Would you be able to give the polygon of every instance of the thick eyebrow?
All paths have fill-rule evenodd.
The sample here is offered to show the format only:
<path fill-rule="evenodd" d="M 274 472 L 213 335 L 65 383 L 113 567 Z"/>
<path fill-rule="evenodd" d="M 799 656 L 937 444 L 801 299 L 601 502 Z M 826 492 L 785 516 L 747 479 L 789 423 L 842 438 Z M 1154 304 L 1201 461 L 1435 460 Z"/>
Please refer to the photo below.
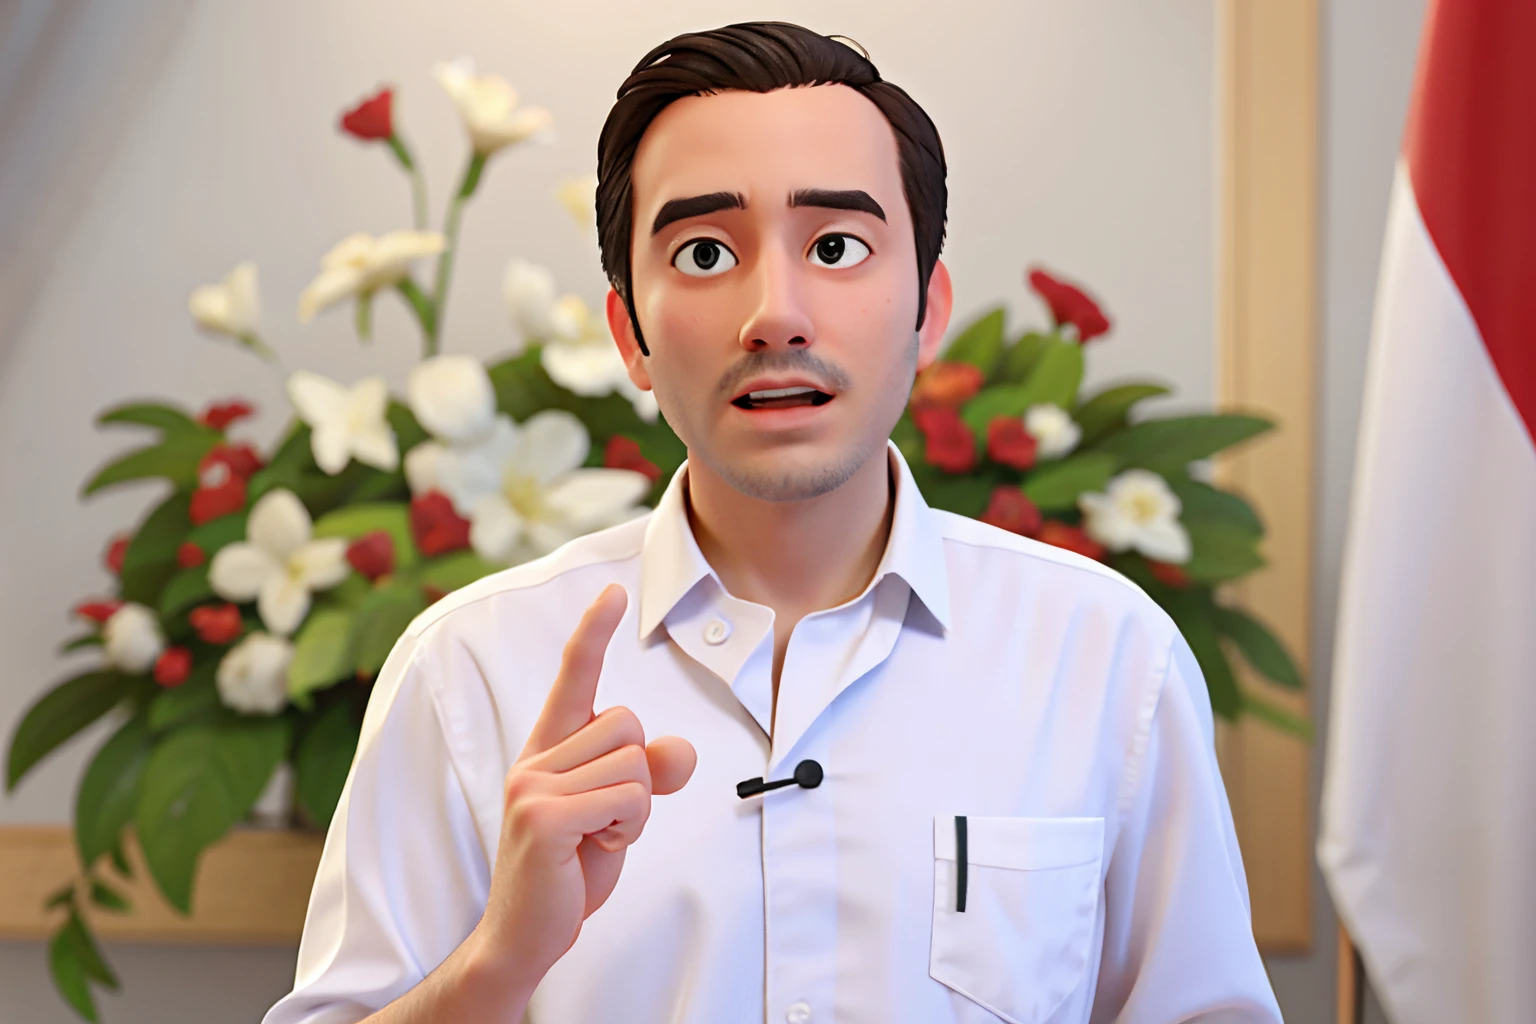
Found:
<path fill-rule="evenodd" d="M 884 223 L 887 219 L 885 213 L 876 200 L 863 190 L 802 189 L 795 192 L 790 196 L 789 207 L 815 207 L 868 213 L 879 218 Z"/>
<path fill-rule="evenodd" d="M 722 191 L 708 194 L 670 200 L 663 204 L 653 223 L 652 232 L 653 237 L 670 224 L 679 220 L 701 216 L 727 209 L 745 209 L 746 203 L 744 197 L 738 193 Z"/>

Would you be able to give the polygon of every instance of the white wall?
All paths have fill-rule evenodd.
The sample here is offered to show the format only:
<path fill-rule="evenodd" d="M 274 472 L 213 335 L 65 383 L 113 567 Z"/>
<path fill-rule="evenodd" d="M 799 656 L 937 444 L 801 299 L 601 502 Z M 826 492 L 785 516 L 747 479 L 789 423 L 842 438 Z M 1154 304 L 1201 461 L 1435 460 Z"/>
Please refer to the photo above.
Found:
<path fill-rule="evenodd" d="M 70 631 L 67 607 L 108 583 L 98 557 L 107 537 L 146 507 L 148 491 L 121 491 L 81 505 L 76 491 L 90 470 L 129 442 L 90 427 L 95 411 L 131 397 L 171 396 L 192 404 L 237 393 L 256 398 L 264 413 L 250 434 L 268 441 L 284 419 L 279 377 L 228 346 L 196 336 L 185 313 L 186 293 L 247 257 L 260 263 L 269 337 L 286 362 L 345 379 L 381 371 L 398 385 L 417 353 L 409 321 L 391 297 L 379 301 L 372 348 L 357 347 L 344 311 L 299 329 L 291 309 L 323 252 L 347 232 L 406 226 L 408 192 L 382 152 L 336 136 L 336 115 L 379 82 L 396 83 L 399 122 L 426 164 L 437 211 L 458 170 L 464 147 L 452 109 L 428 73 L 433 60 L 468 52 L 556 115 L 557 143 L 499 157 L 466 219 L 446 345 L 491 356 L 511 340 L 496 289 L 503 263 L 514 254 L 548 263 L 565 285 L 597 301 L 603 288 L 594 250 L 550 195 L 557 180 L 593 168 L 596 134 L 619 82 L 647 48 L 680 31 L 769 16 L 856 37 L 887 76 L 916 96 L 939 125 L 950 163 L 949 261 L 961 318 L 1001 299 L 1035 322 L 1042 316 L 1021 285 L 1024 266 L 1040 260 L 1082 280 L 1105 299 L 1118 330 L 1091 350 L 1091 380 L 1136 374 L 1171 380 L 1181 405 L 1208 405 L 1212 394 L 1213 16 L 1209 0 L 930 3 L 886 2 L 671 0 L 666 4 L 604 3 L 209 2 L 156 1 L 165 18 L 145 75 L 105 144 L 45 179 L 0 166 L 0 211 L 49 207 L 55 263 L 22 262 L 30 277 L 0 326 L 0 528 L 0 643 L 9 664 L 0 685 L 0 729 L 7 737 L 26 706 L 67 668 L 51 651 Z M 107 1002 L 106 1021 L 251 1020 L 289 984 L 293 950 L 114 947 L 128 995 Z M 0 1023 L 69 1021 L 47 983 L 41 944 L 0 944 Z M 65 821 L 91 735 L 0 801 L 0 823 Z M 88 72 L 91 53 L 137 51 L 109 0 L 70 0 L 70 29 L 86 42 L 60 51 L 64 75 Z M 78 106 L 72 115 L 36 138 L 50 143 L 78 128 Z"/>

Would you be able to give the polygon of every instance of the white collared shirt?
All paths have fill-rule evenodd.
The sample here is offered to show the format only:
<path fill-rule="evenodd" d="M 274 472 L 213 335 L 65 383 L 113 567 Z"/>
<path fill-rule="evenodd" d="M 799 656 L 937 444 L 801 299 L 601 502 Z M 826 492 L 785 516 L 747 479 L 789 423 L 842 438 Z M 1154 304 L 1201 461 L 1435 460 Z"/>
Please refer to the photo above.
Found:
<path fill-rule="evenodd" d="M 868 589 L 843 605 L 808 615 L 793 627 L 773 719 L 773 610 L 729 595 L 699 551 L 686 518 L 685 463 L 651 515 L 574 541 L 547 557 L 494 575 L 443 598 L 408 628 L 375 683 L 354 763 L 328 833 L 299 950 L 295 989 L 266 1015 L 265 1024 L 354 1022 L 412 989 L 466 939 L 484 911 L 502 820 L 503 782 L 541 710 L 569 634 L 603 586 L 618 581 L 632 597 L 603 663 L 595 707 L 628 706 L 651 737 L 676 733 L 698 749 L 697 771 L 679 793 L 657 798 L 612 894 L 537 988 L 525 1019 L 532 1024 L 997 1024 L 1165 1024 L 1192 1019 L 1273 1023 L 1281 1018 L 1252 935 L 1245 877 L 1214 753 L 1210 706 L 1198 665 L 1170 620 L 1141 590 L 1097 562 L 926 505 L 895 445 L 888 448 L 897 491 L 888 547 Z M 790 786 L 741 800 L 735 784 L 750 777 L 786 778 L 807 758 L 825 770 L 818 788 Z M 960 892 L 957 816 L 965 819 L 964 910 Z"/>

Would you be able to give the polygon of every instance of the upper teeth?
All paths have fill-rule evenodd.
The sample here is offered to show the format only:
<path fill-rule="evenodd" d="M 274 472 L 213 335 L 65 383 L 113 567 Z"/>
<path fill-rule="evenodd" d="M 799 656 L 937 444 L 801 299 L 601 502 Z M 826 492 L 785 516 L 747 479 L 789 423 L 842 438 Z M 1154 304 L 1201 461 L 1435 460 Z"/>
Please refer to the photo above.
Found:
<path fill-rule="evenodd" d="M 747 396 L 752 400 L 762 400 L 802 394 L 812 394 L 817 393 L 816 389 L 803 386 L 796 386 L 776 389 L 769 389 L 750 392 Z"/>

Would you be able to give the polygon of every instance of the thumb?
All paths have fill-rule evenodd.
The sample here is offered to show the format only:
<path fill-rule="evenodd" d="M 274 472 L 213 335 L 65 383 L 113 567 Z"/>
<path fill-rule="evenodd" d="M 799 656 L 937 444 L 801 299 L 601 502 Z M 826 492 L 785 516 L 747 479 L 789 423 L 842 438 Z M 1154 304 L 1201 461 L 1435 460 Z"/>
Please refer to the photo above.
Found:
<path fill-rule="evenodd" d="M 648 743 L 645 748 L 651 776 L 653 795 L 666 795 L 681 789 L 691 777 L 696 766 L 697 756 L 694 746 L 683 738 L 675 736 L 662 736 Z"/>

